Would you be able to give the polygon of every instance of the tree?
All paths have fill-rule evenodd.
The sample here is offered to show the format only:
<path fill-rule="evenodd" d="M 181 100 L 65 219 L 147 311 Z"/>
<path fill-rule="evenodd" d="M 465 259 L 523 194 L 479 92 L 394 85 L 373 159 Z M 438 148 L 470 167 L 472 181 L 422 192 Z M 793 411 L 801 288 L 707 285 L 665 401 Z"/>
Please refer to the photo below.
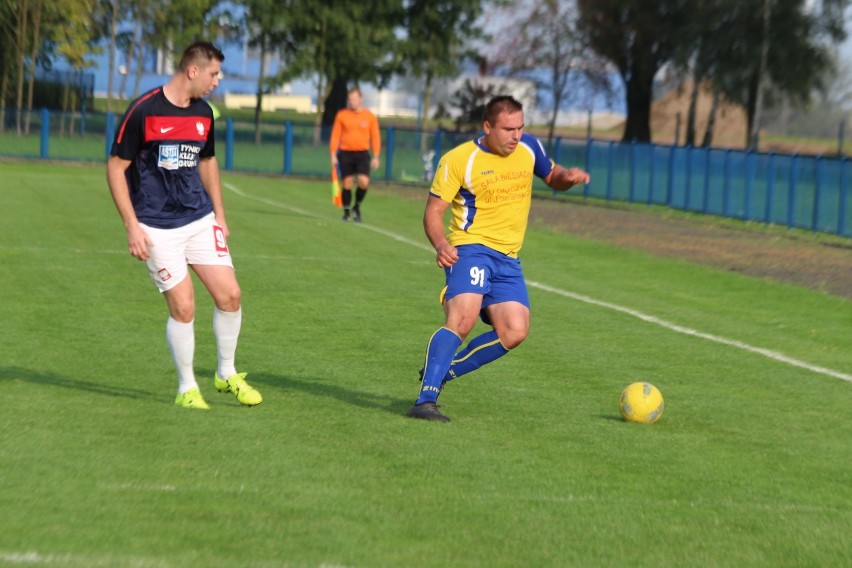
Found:
<path fill-rule="evenodd" d="M 87 56 L 99 50 L 93 45 L 99 34 L 99 30 L 92 26 L 92 20 L 91 15 L 96 8 L 94 0 L 56 0 L 48 14 L 51 24 L 47 32 L 48 38 L 55 46 L 56 54 L 65 58 L 73 69 L 79 72 L 93 65 Z M 70 81 L 71 74 L 69 72 L 64 86 L 63 101 L 62 107 L 64 111 L 73 110 L 76 106 L 76 98 L 77 90 L 71 88 Z M 69 131 L 73 131 L 73 113 L 69 126 Z M 65 115 L 59 129 L 64 131 Z"/>
<path fill-rule="evenodd" d="M 245 20 L 248 36 L 248 45 L 259 50 L 260 68 L 257 81 L 255 116 L 255 143 L 259 144 L 261 140 L 261 131 L 260 127 L 263 95 L 276 85 L 281 83 L 281 77 L 266 78 L 266 64 L 269 57 L 278 51 L 276 47 L 284 38 L 291 24 L 288 17 L 289 11 L 277 9 L 278 0 L 245 0 L 244 4 L 246 8 Z"/>
<path fill-rule="evenodd" d="M 218 25 L 217 12 L 221 0 L 194 0 L 190 1 L 172 0 L 163 0 L 159 3 L 155 2 L 151 5 L 154 24 L 151 29 L 149 40 L 159 47 L 166 46 L 166 53 L 171 57 L 172 63 L 176 64 L 184 48 L 193 42 L 201 39 L 214 40 L 223 29 Z"/>
<path fill-rule="evenodd" d="M 23 91 L 25 80 L 26 51 L 28 44 L 28 40 L 30 16 L 30 11 L 26 0 L 12 0 L 9 5 L 9 27 L 11 32 L 10 36 L 12 40 L 12 56 L 9 61 L 15 66 L 17 72 L 14 78 L 16 89 L 15 107 L 16 111 L 16 132 L 20 136 L 22 132 Z"/>
<path fill-rule="evenodd" d="M 232 27 L 220 20 L 220 15 L 227 10 L 222 5 L 224 0 L 133 0 L 136 6 L 131 5 L 131 17 L 138 22 L 146 22 L 138 49 L 140 54 L 146 48 L 157 50 L 166 64 L 164 71 L 169 74 L 178 62 L 184 48 L 193 42 L 199 40 L 214 41 L 221 37 L 229 38 L 233 32 Z M 141 72 L 140 64 L 137 72 Z"/>
<path fill-rule="evenodd" d="M 6 122 L 7 94 L 11 80 L 14 57 L 14 27 L 12 21 L 12 5 L 7 2 L 0 2 L 0 132 L 5 132 Z"/>
<path fill-rule="evenodd" d="M 598 90 L 607 90 L 606 66 L 587 50 L 576 24 L 573 7 L 569 3 L 559 0 L 545 0 L 541 2 L 527 2 L 521 10 L 513 5 L 510 9 L 512 14 L 525 13 L 521 18 L 508 16 L 509 23 L 497 39 L 495 65 L 505 67 L 510 75 L 533 80 L 538 90 L 550 94 L 550 117 L 548 121 L 548 147 L 552 145 L 558 112 L 573 95 Z M 578 88 L 578 83 L 583 83 L 584 88 Z"/>
<path fill-rule="evenodd" d="M 747 146 L 755 149 L 760 125 L 760 114 L 765 108 L 771 108 L 785 99 L 798 106 L 807 105 L 814 93 L 827 84 L 834 70 L 833 45 L 847 37 L 843 25 L 843 12 L 849 4 L 848 0 L 823 0 L 819 3 L 805 0 L 752 0 L 734 4 L 734 26 L 738 32 L 723 52 L 714 79 L 727 97 L 745 107 L 748 120 Z"/>
<path fill-rule="evenodd" d="M 438 78 L 450 76 L 457 73 L 459 62 L 467 55 L 473 55 L 466 47 L 473 40 L 480 38 L 482 34 L 476 23 L 482 11 L 482 0 L 411 0 L 405 3 L 405 27 L 406 37 L 402 44 L 402 62 L 413 76 L 422 78 L 424 82 L 421 114 L 424 118 L 429 116 L 433 81 Z M 421 154 L 425 151 L 426 137 L 421 137 Z"/>
<path fill-rule="evenodd" d="M 131 4 L 130 13 L 133 23 L 133 38 L 132 42 L 134 46 L 132 55 L 128 49 L 127 70 L 128 77 L 133 64 L 135 63 L 134 78 L 134 83 L 131 98 L 134 99 L 140 95 L 141 84 L 141 80 L 144 69 L 144 59 L 146 40 L 146 34 L 145 23 L 149 19 L 145 16 L 150 9 L 151 0 L 136 0 Z"/>
<path fill-rule="evenodd" d="M 463 85 L 453 96 L 452 102 L 453 106 L 459 109 L 459 114 L 454 120 L 457 131 L 466 130 L 478 131 L 482 125 L 482 119 L 486 104 L 492 98 L 498 94 L 496 84 L 485 84 L 476 80 L 466 79 Z"/>
<path fill-rule="evenodd" d="M 27 83 L 27 99 L 26 106 L 27 110 L 24 131 L 28 135 L 30 131 L 31 118 L 37 62 L 41 46 L 42 23 L 45 10 L 45 4 L 44 0 L 31 0 L 29 5 L 32 36 L 30 40 L 30 53 L 27 59 L 28 80 Z"/>
<path fill-rule="evenodd" d="M 107 91 L 106 112 L 111 112 L 111 107 L 113 95 L 113 82 L 115 74 L 116 65 L 115 61 L 116 57 L 116 45 L 117 31 L 119 20 L 120 7 L 120 0 L 110 0 L 108 15 L 108 28 L 109 34 L 108 59 L 109 63 L 108 68 L 108 84 Z"/>
<path fill-rule="evenodd" d="M 695 37 L 695 26 L 703 24 L 693 17 L 693 0 L 578 0 L 580 15 L 579 25 L 592 49 L 612 63 L 618 71 L 624 83 L 627 115 L 623 141 L 651 142 L 650 118 L 654 79 L 658 71 L 684 51 L 689 50 Z"/>
<path fill-rule="evenodd" d="M 708 79 L 717 74 L 731 44 L 737 41 L 738 30 L 735 25 L 736 6 L 740 4 L 740 0 L 695 0 L 693 6 L 693 19 L 705 24 L 695 27 L 695 37 L 691 48 L 680 50 L 675 58 L 674 67 L 682 69 L 685 74 L 691 77 L 692 86 L 686 124 L 685 146 L 695 146 L 697 134 L 696 130 L 698 97 L 702 89 L 711 88 L 713 97 L 703 144 L 708 147 L 711 143 L 716 112 L 719 104 L 721 93 L 717 83 Z"/>
<path fill-rule="evenodd" d="M 132 16 L 140 9 L 138 3 L 144 5 L 146 0 L 95 0 L 95 4 L 91 12 L 91 25 L 93 29 L 93 37 L 98 40 L 106 38 L 106 50 L 108 58 L 108 67 L 106 111 L 111 113 L 114 90 L 114 80 L 117 66 L 116 57 L 118 49 L 128 41 L 127 36 L 132 35 L 125 32 L 120 32 L 120 27 L 124 22 L 123 17 L 129 11 Z M 122 98 L 124 94 L 124 80 L 120 91 Z"/>
<path fill-rule="evenodd" d="M 746 146 L 756 149 L 762 114 L 781 102 L 790 101 L 796 106 L 804 106 L 830 75 L 832 70 L 831 44 L 844 38 L 841 14 L 848 2 L 831 0 L 819 3 L 794 0 L 696 0 L 696 18 L 707 23 L 697 36 L 695 50 L 689 63 L 694 85 L 693 100 L 702 80 L 706 78 L 713 92 L 713 101 L 703 145 L 710 146 L 715 113 L 721 96 L 744 107 L 747 115 Z M 688 117 L 687 144 L 691 144 L 695 134 L 693 104 Z"/>
<path fill-rule="evenodd" d="M 309 0 L 290 0 L 278 3 L 281 9 L 289 12 L 290 23 L 278 46 L 287 66 L 280 75 L 279 80 L 313 76 L 317 78 L 317 101 L 323 101 L 322 109 L 318 107 L 317 124 L 330 128 L 337 111 L 345 106 L 347 87 L 363 83 L 371 83 L 381 88 L 401 69 L 400 40 L 397 33 L 403 20 L 402 0 L 376 0 L 369 2 L 351 2 L 344 0 L 330 0 L 322 3 Z"/>

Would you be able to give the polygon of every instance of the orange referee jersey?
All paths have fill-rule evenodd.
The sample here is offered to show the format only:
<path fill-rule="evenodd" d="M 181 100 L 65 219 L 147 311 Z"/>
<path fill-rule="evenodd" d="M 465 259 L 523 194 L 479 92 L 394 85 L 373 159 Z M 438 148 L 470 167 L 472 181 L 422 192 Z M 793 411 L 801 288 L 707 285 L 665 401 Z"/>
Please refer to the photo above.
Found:
<path fill-rule="evenodd" d="M 348 108 L 340 109 L 335 116 L 330 142 L 330 150 L 334 155 L 338 150 L 349 151 L 361 151 L 372 150 L 372 157 L 379 157 L 381 145 L 378 121 L 375 115 L 370 111 L 363 107 L 356 112 Z"/>

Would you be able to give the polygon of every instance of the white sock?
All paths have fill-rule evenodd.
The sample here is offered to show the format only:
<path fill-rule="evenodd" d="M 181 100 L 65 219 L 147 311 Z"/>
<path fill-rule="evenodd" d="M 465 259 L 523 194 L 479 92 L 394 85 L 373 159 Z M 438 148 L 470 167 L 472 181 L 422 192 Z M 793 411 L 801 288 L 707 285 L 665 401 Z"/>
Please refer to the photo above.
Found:
<path fill-rule="evenodd" d="M 194 334 L 194 322 L 181 323 L 169 316 L 166 328 L 166 337 L 178 375 L 179 387 L 179 394 L 198 386 L 194 374 L 193 365 L 195 341 Z"/>
<path fill-rule="evenodd" d="M 237 372 L 235 366 L 235 354 L 241 326 L 241 308 L 234 312 L 224 312 L 215 307 L 213 317 L 213 329 L 216 340 L 218 359 L 218 375 L 221 379 L 226 380 Z"/>

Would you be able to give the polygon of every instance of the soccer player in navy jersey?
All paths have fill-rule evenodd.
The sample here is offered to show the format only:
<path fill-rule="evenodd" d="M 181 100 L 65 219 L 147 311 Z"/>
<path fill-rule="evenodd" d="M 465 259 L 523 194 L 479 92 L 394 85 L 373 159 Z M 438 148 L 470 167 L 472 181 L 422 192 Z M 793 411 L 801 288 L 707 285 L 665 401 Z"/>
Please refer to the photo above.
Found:
<path fill-rule="evenodd" d="M 218 165 L 215 155 L 213 110 L 203 98 L 218 85 L 224 54 L 210 42 L 196 42 L 185 49 L 175 73 L 167 83 L 144 94 L 131 103 L 121 122 L 113 143 L 106 170 L 110 192 L 126 229 L 129 254 L 146 263 L 151 278 L 165 298 L 169 313 L 166 328 L 166 337 L 178 375 L 178 393 L 174 403 L 182 408 L 209 409 L 199 389 L 193 371 L 195 301 L 193 283 L 188 270 L 190 266 L 211 295 L 215 304 L 213 323 L 218 359 L 214 383 L 219 392 L 232 392 L 241 404 L 252 407 L 262 401 L 262 395 L 245 381 L 246 373 L 236 373 L 235 354 L 242 320 L 241 295 L 227 243 L 229 233 L 223 204 Z"/>
<path fill-rule="evenodd" d="M 541 143 L 533 136 L 524 132 L 523 106 L 511 96 L 497 96 L 486 104 L 483 119 L 483 136 L 452 149 L 441 158 L 432 183 L 424 214 L 424 230 L 435 251 L 438 266 L 445 270 L 446 286 L 441 299 L 446 317 L 444 325 L 433 334 L 428 343 L 419 397 L 407 413 L 409 417 L 448 422 L 449 418 L 439 411 L 436 401 L 445 384 L 503 356 L 527 338 L 530 322 L 529 298 L 518 255 L 523 243 L 531 204 L 533 176 L 541 177 L 551 189 L 563 191 L 577 184 L 589 182 L 589 175 L 578 168 L 565 169 L 548 158 Z M 472 339 L 462 351 L 456 352 L 476 323 L 478 317 L 493 328 Z M 452 211 L 448 237 L 444 231 L 443 218 L 448 207 Z"/>

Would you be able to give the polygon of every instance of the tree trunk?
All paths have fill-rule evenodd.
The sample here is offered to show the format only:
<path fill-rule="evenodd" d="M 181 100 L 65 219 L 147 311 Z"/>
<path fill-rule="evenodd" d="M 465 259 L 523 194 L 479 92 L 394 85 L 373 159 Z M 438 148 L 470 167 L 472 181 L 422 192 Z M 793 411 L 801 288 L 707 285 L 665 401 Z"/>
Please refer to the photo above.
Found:
<path fill-rule="evenodd" d="M 2 76 L 0 76 L 0 133 L 4 133 L 6 129 L 6 95 L 8 90 L 9 76 L 10 70 L 5 66 L 2 71 Z"/>
<path fill-rule="evenodd" d="M 771 6 L 770 0 L 764 0 L 763 9 L 763 34 L 761 48 L 761 54 L 756 78 L 753 85 L 755 90 L 753 108 L 750 118 L 747 144 L 747 148 L 751 150 L 757 150 L 759 142 L 759 132 L 763 102 L 763 89 L 765 81 L 764 76 L 766 74 L 768 58 Z"/>
<path fill-rule="evenodd" d="M 28 23 L 28 10 L 26 4 L 26 0 L 19 1 L 20 26 L 17 30 L 16 47 L 16 51 L 18 74 L 16 97 L 16 131 L 18 136 L 22 136 L 23 89 L 25 81 L 25 58 L 26 38 Z"/>
<path fill-rule="evenodd" d="M 747 125 L 746 137 L 745 142 L 746 148 L 751 148 L 752 140 L 752 135 L 756 130 L 756 119 L 759 87 L 758 84 L 760 80 L 760 71 L 756 69 L 749 80 L 746 105 Z"/>
<path fill-rule="evenodd" d="M 134 33 L 139 33 L 139 39 L 137 49 L 137 54 L 136 69 L 134 81 L 134 86 L 132 99 L 136 98 L 140 95 L 141 81 L 144 68 L 145 35 L 143 29 L 143 24 L 142 11 L 137 12 Z"/>
<path fill-rule="evenodd" d="M 137 66 L 134 80 L 133 99 L 137 98 L 140 94 L 141 86 L 141 81 L 144 69 L 144 46 L 140 45 L 137 55 Z"/>
<path fill-rule="evenodd" d="M 260 146 L 261 140 L 261 124 L 262 102 L 263 97 L 267 47 L 265 34 L 261 39 L 260 46 L 260 63 L 259 74 L 257 82 L 255 116 L 255 144 Z"/>
<path fill-rule="evenodd" d="M 322 140 L 322 118 L 323 114 L 322 107 L 319 103 L 319 101 L 324 101 L 328 94 L 324 77 L 320 74 L 317 85 L 317 106 L 315 114 L 314 131 L 313 130 L 312 142 L 315 147 L 319 146 Z"/>
<path fill-rule="evenodd" d="M 548 124 L 548 130 L 547 145 L 548 153 L 552 153 L 554 148 L 553 146 L 554 138 L 555 126 L 561 102 L 561 93 L 554 93 L 553 100 L 553 105 L 550 118 Z"/>
<path fill-rule="evenodd" d="M 715 122 L 720 96 L 718 92 L 714 92 L 713 95 L 711 106 L 708 117 L 707 125 L 702 145 L 705 148 L 711 148 L 714 134 Z"/>
<path fill-rule="evenodd" d="M 76 125 L 76 119 L 77 93 L 77 89 L 72 89 L 70 95 L 70 111 L 68 131 L 69 135 L 73 135 Z"/>
<path fill-rule="evenodd" d="M 40 46 L 40 32 L 41 18 L 43 10 L 43 3 L 40 1 L 32 3 L 33 17 L 33 43 L 31 48 L 29 64 L 29 74 L 27 90 L 27 111 L 25 129 L 27 136 L 30 132 L 32 107 L 33 107 L 34 89 L 36 70 L 36 63 Z"/>
<path fill-rule="evenodd" d="M 421 114 L 422 119 L 421 124 L 421 130 L 419 134 L 420 142 L 419 152 L 421 156 L 425 155 L 427 150 L 426 148 L 427 144 L 426 138 L 423 134 L 426 129 L 426 124 L 429 118 L 429 109 L 431 102 L 431 94 L 433 78 L 433 73 L 429 70 L 427 70 L 425 78 L 424 92 L 423 94 Z"/>
<path fill-rule="evenodd" d="M 70 104 L 70 74 L 66 73 L 65 80 L 63 83 L 63 87 L 61 107 L 59 130 L 59 136 L 62 137 L 65 135 L 65 127 L 66 119 Z"/>
<path fill-rule="evenodd" d="M 696 126 L 697 102 L 700 90 L 701 77 L 697 69 L 693 72 L 693 88 L 690 97 L 687 118 L 685 141 L 686 146 L 694 147 L 696 139 Z"/>
<path fill-rule="evenodd" d="M 324 105 L 321 122 L 323 131 L 323 138 L 326 139 L 330 136 L 331 129 L 333 125 L 334 119 L 338 111 L 346 107 L 348 94 L 347 79 L 343 77 L 336 77 L 332 82 L 330 90 L 324 102 Z"/>
<path fill-rule="evenodd" d="M 111 112 L 112 108 L 113 82 L 115 71 L 116 30 L 118 23 L 118 0 L 112 0 L 111 5 L 111 19 L 109 32 L 108 57 L 108 82 L 107 89 L 106 112 Z"/>
<path fill-rule="evenodd" d="M 122 99 L 126 98 L 126 90 L 128 75 L 129 77 L 132 62 L 135 58 L 135 54 L 137 42 L 137 34 L 138 30 L 135 28 L 131 37 L 125 57 L 126 67 L 121 79 L 119 94 L 120 98 Z"/>
<path fill-rule="evenodd" d="M 623 138 L 624 142 L 651 142 L 650 122 L 652 95 L 653 73 L 646 76 L 634 69 L 630 75 L 629 79 L 625 80 L 627 109 L 627 116 Z"/>

